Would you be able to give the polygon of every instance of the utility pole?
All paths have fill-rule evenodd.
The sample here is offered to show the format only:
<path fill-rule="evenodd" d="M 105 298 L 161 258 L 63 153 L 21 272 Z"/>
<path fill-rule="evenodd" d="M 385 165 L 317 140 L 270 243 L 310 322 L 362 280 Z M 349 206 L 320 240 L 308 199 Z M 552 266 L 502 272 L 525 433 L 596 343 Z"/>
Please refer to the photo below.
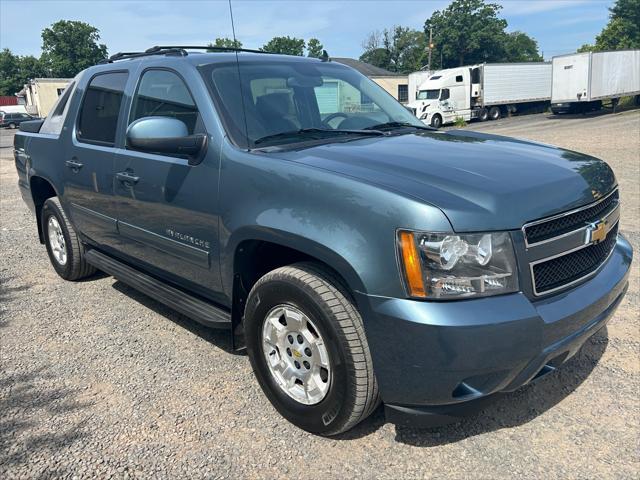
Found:
<path fill-rule="evenodd" d="M 430 26 L 429 37 L 429 42 L 428 61 L 428 71 L 431 71 L 431 62 L 433 45 L 432 38 L 433 29 Z"/>

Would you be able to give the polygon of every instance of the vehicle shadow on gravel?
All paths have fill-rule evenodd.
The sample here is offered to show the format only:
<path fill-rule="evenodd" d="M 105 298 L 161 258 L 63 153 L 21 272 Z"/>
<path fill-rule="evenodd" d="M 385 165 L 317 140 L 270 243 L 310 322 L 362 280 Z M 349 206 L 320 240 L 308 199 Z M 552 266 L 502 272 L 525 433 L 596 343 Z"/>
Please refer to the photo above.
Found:
<path fill-rule="evenodd" d="M 424 447 L 433 447 L 454 443 L 475 436 L 506 428 L 516 427 L 525 424 L 552 408 L 570 394 L 587 379 L 603 355 L 608 345 L 608 333 L 605 326 L 583 345 L 582 349 L 572 358 L 554 372 L 516 391 L 498 397 L 480 412 L 445 426 L 429 428 L 413 428 L 396 426 L 396 441 L 413 446 Z M 380 406 L 370 417 L 348 432 L 333 438 L 337 440 L 350 440 L 364 437 L 376 431 L 385 424 L 384 410 Z"/>
<path fill-rule="evenodd" d="M 555 406 L 576 389 L 587 379 L 598 363 L 606 350 L 608 343 L 607 327 L 604 327 L 586 342 L 577 354 L 554 372 L 514 392 L 499 397 L 479 413 L 455 423 L 441 427 L 428 429 L 420 429 L 401 427 L 396 427 L 396 441 L 414 446 L 425 447 L 434 447 L 457 442 L 475 436 L 502 429 L 520 426 L 536 418 Z"/>
<path fill-rule="evenodd" d="M 11 282 L 15 277 L 10 277 L 5 279 L 0 279 L 0 328 L 6 327 L 9 321 L 7 317 L 6 318 L 5 308 L 1 307 L 16 299 L 19 299 L 21 293 L 33 288 L 33 284 L 28 284 L 12 286 L 6 285 Z"/>
<path fill-rule="evenodd" d="M 66 449 L 72 444 L 86 437 L 84 426 L 85 420 L 74 418 L 77 411 L 91 406 L 94 402 L 80 398 L 80 390 L 60 386 L 55 376 L 44 367 L 20 372 L 8 372 L 6 368 L 0 369 L 0 466 L 6 468 L 17 464 L 28 465 L 32 453 L 46 451 L 52 456 Z M 52 424 L 57 426 L 51 429 Z"/>
<path fill-rule="evenodd" d="M 166 306 L 120 281 L 114 281 L 113 288 L 137 302 L 143 305 L 158 314 L 164 317 L 226 352 L 227 353 L 238 355 L 245 355 L 244 351 L 240 352 L 234 350 L 231 340 L 231 336 L 228 330 L 208 328 Z"/>

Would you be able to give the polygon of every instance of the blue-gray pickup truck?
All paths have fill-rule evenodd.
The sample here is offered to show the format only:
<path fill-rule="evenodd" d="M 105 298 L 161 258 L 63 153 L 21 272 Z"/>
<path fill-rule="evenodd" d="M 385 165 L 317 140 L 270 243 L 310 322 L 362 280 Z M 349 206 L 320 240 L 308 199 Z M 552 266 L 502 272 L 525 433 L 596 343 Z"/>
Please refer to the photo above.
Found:
<path fill-rule="evenodd" d="M 54 269 L 65 280 L 79 280 L 101 270 L 205 325 L 228 329 L 236 349 L 246 349 L 259 384 L 276 409 L 293 424 L 320 435 L 334 435 L 350 429 L 383 403 L 389 422 L 431 426 L 466 415 L 500 393 L 514 390 L 558 368 L 610 319 L 626 292 L 633 249 L 619 232 L 620 200 L 615 174 L 604 161 L 579 153 L 525 141 L 459 130 L 443 132 L 426 127 L 383 89 L 354 70 L 327 58 L 313 59 L 240 50 L 208 52 L 191 47 L 155 47 L 140 53 L 119 54 L 78 74 L 45 120 L 23 123 L 15 138 L 15 159 L 22 196 L 35 215 L 40 241 L 45 245 Z"/>

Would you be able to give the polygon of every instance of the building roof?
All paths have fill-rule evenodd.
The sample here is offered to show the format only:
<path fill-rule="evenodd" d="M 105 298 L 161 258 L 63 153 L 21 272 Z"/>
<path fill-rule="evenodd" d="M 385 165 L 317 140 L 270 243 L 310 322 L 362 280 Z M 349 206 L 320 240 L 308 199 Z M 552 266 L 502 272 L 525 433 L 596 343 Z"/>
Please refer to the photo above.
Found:
<path fill-rule="evenodd" d="M 393 72 L 387 70 L 370 64 L 362 61 L 350 58 L 341 58 L 332 57 L 331 60 L 348 66 L 358 71 L 364 75 L 368 77 L 403 76 L 403 75 Z"/>

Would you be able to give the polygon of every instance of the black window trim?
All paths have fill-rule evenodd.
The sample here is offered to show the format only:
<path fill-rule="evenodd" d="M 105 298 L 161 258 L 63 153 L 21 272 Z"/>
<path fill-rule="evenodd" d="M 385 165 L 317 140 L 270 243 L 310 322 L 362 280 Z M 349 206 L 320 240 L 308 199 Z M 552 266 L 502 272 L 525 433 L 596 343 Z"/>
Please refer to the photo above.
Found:
<path fill-rule="evenodd" d="M 126 102 L 126 88 L 131 72 L 127 69 L 120 69 L 116 70 L 107 70 L 98 72 L 92 76 L 90 78 L 86 84 L 80 103 L 76 119 L 74 136 L 76 141 L 80 143 L 101 146 L 105 147 L 116 148 L 116 142 L 119 130 L 119 126 L 122 121 L 122 111 L 123 107 Z M 114 142 L 107 142 L 96 140 L 84 139 L 79 135 L 80 129 L 80 120 L 82 117 L 82 110 L 84 107 L 84 102 L 91 83 L 96 77 L 107 74 L 113 74 L 115 73 L 127 73 L 127 78 L 123 92 L 123 97 L 121 103 L 115 130 Z"/>
<path fill-rule="evenodd" d="M 129 102 L 129 109 L 126 118 L 126 122 L 124 126 L 124 149 L 126 150 L 140 152 L 137 150 L 127 149 L 126 132 L 130 124 L 132 123 L 130 119 L 133 112 L 133 108 L 143 76 L 149 71 L 166 71 L 175 74 L 184 84 L 201 118 L 201 122 L 204 129 L 204 134 L 208 136 L 208 131 L 203 117 L 201 111 L 189 85 L 181 73 L 172 68 L 160 66 L 150 66 L 145 68 L 137 74 L 136 84 Z M 182 159 L 187 158 L 182 156 L 154 154 L 155 155 L 168 156 L 172 158 L 177 158 Z"/>

